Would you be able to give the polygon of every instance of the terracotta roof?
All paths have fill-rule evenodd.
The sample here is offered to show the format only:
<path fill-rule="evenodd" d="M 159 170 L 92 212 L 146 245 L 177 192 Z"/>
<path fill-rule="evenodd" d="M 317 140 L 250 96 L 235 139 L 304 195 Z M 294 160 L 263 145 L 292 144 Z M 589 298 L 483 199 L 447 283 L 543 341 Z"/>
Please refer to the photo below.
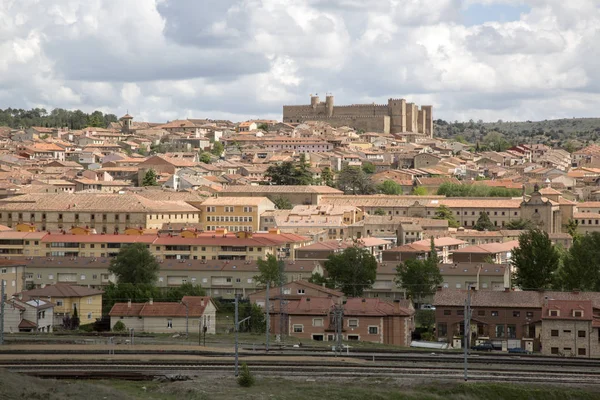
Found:
<path fill-rule="evenodd" d="M 439 247 L 459 245 L 466 244 L 466 242 L 462 240 L 450 237 L 442 237 L 440 238 L 434 238 L 434 246 Z M 429 249 L 431 245 L 430 239 L 424 239 L 422 240 L 413 242 L 412 244 L 425 246 Z"/>
<path fill-rule="evenodd" d="M 489 254 L 493 254 L 512 251 L 515 248 L 519 246 L 518 240 L 509 241 L 498 243 L 490 243 L 475 245 L 467 246 L 463 248 L 451 251 L 455 254 L 460 253 L 472 253 Z"/>
<path fill-rule="evenodd" d="M 589 300 L 550 300 L 549 298 L 547 305 L 544 305 L 542 312 L 542 319 L 547 320 L 580 320 L 591 321 L 593 318 L 593 313 L 592 302 Z M 582 311 L 583 315 L 580 317 L 574 317 L 574 311 Z M 558 311 L 558 315 L 552 316 L 550 312 L 554 310 Z"/>
<path fill-rule="evenodd" d="M 83 286 L 65 284 L 63 283 L 58 283 L 53 285 L 49 285 L 42 288 L 33 289 L 21 292 L 24 300 L 39 297 L 83 297 L 101 294 L 105 293 L 104 291 Z"/>
<path fill-rule="evenodd" d="M 386 302 L 376 298 L 349 298 L 344 306 L 344 316 L 350 317 L 357 316 L 388 316 L 392 315 L 409 316 L 413 315 L 415 311 L 401 306 L 407 304 L 398 302 Z"/>
<path fill-rule="evenodd" d="M 236 206 L 234 205 L 243 206 L 259 206 L 262 202 L 273 203 L 266 197 L 234 197 L 220 196 L 217 198 L 208 198 L 202 202 L 202 206 L 211 206 L 215 205 L 220 206 Z"/>
<path fill-rule="evenodd" d="M 28 329 L 37 328 L 37 324 L 26 319 L 22 319 L 18 326 L 19 329 Z"/>
<path fill-rule="evenodd" d="M 399 246 L 386 250 L 383 251 L 386 252 L 410 252 L 421 253 L 430 251 L 430 245 L 426 245 L 411 243 L 405 245 Z"/>
<path fill-rule="evenodd" d="M 222 194 L 225 195 L 228 193 L 304 193 L 327 194 L 341 194 L 343 191 L 326 186 L 295 186 L 291 185 L 287 186 L 267 185 L 250 186 L 236 185 L 231 185 L 223 189 Z"/>

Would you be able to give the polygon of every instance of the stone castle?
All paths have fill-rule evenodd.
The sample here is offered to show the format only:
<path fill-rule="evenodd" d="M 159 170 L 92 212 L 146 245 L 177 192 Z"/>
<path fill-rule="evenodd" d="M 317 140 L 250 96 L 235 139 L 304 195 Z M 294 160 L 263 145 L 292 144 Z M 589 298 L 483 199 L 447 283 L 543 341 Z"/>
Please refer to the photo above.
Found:
<path fill-rule="evenodd" d="M 433 125 L 432 106 L 423 106 L 419 107 L 413 103 L 407 103 L 405 99 L 389 99 L 387 104 L 380 105 L 376 104 L 362 104 L 343 106 L 334 106 L 334 99 L 333 95 L 326 95 L 326 102 L 320 102 L 319 97 L 311 95 L 311 105 L 283 106 L 283 122 L 296 123 L 307 121 L 324 121 L 335 127 L 346 126 L 367 132 L 400 133 L 417 133 L 431 137 L 433 136 Z"/>

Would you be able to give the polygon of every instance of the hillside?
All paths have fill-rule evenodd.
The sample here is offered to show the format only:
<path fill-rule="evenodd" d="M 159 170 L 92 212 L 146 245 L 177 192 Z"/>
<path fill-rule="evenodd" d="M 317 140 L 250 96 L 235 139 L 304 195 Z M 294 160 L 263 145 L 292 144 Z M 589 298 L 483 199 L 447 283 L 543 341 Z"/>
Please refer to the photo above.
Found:
<path fill-rule="evenodd" d="M 570 119 L 559 119 L 553 120 L 516 122 L 510 121 L 499 121 L 491 123 L 476 122 L 472 120 L 468 122 L 449 122 L 437 119 L 434 125 L 435 136 L 447 139 L 453 139 L 474 144 L 478 143 L 483 144 L 498 143 L 502 139 L 507 142 L 500 147 L 504 147 L 520 143 L 540 143 L 563 148 L 572 151 L 596 141 L 600 138 L 600 118 L 574 118 Z"/>

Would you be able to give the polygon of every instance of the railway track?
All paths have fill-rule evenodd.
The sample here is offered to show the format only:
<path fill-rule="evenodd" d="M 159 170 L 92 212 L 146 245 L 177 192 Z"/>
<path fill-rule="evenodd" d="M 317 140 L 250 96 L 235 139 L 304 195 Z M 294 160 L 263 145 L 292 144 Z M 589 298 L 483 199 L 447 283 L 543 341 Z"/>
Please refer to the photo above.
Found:
<path fill-rule="evenodd" d="M 35 364 L 1 363 L 0 367 L 11 371 L 38 377 L 65 379 L 121 379 L 144 380 L 175 373 L 190 376 L 205 376 L 209 374 L 217 374 L 226 375 L 232 373 L 233 363 L 192 364 L 188 363 L 139 363 L 135 366 L 130 363 L 106 365 L 94 363 L 41 363 Z M 400 378 L 404 379 L 429 378 L 441 380 L 447 379 L 454 380 L 463 378 L 462 368 L 432 367 L 419 368 L 399 366 L 369 365 L 338 365 L 334 366 L 310 365 L 300 365 L 292 363 L 272 365 L 267 362 L 251 364 L 251 369 L 258 376 L 288 376 L 312 378 L 318 379 L 323 377 L 348 378 Z M 498 370 L 493 368 L 475 368 L 469 370 L 469 379 L 478 381 L 547 382 L 570 384 L 600 384 L 600 371 L 588 372 L 559 369 L 540 372 L 535 370 L 527 371 Z"/>

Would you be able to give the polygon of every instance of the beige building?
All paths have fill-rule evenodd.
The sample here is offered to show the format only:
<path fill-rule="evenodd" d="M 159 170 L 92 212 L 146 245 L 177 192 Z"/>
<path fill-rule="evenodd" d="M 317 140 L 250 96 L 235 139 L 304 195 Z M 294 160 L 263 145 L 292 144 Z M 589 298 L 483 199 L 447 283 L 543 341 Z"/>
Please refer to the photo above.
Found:
<path fill-rule="evenodd" d="M 132 329 L 136 332 L 161 333 L 202 333 L 206 327 L 206 334 L 216 334 L 216 307 L 211 297 L 189 296 L 184 296 L 180 302 L 155 302 L 151 299 L 145 303 L 134 303 L 130 301 L 125 303 L 115 303 L 109 314 L 111 322 L 111 329 L 119 321 L 123 323 L 127 329 Z"/>
<path fill-rule="evenodd" d="M 560 300 L 548 299 L 542 309 L 542 327 L 541 332 L 542 354 L 552 356 L 580 357 L 591 358 L 600 356 L 600 349 L 598 331 L 598 321 L 594 320 L 592 301 L 588 300 Z"/>
<path fill-rule="evenodd" d="M 216 198 L 209 198 L 201 202 L 193 203 L 201 210 L 201 224 L 204 230 L 210 231 L 223 228 L 233 232 L 254 232 L 259 230 L 260 222 L 260 217 L 264 212 L 275 209 L 273 202 L 266 197 L 220 197 Z"/>
<path fill-rule="evenodd" d="M 326 186 L 288 186 L 266 185 L 249 186 L 231 185 L 226 187 L 217 194 L 220 197 L 267 197 L 272 200 L 276 199 L 280 197 L 289 200 L 292 205 L 317 205 L 321 204 L 321 198 L 326 195 L 341 195 L 343 191 Z"/>
<path fill-rule="evenodd" d="M 200 211 L 195 207 L 183 201 L 164 201 L 152 200 L 134 193 L 118 194 L 107 194 L 58 193 L 54 194 L 30 194 L 3 199 L 0 203 L 0 224 L 13 227 L 20 223 L 30 223 L 38 230 L 45 231 L 67 230 L 75 226 L 82 226 L 94 229 L 99 233 L 119 233 L 130 227 L 153 228 L 161 228 L 166 223 L 184 223 L 195 224 L 199 222 Z"/>

